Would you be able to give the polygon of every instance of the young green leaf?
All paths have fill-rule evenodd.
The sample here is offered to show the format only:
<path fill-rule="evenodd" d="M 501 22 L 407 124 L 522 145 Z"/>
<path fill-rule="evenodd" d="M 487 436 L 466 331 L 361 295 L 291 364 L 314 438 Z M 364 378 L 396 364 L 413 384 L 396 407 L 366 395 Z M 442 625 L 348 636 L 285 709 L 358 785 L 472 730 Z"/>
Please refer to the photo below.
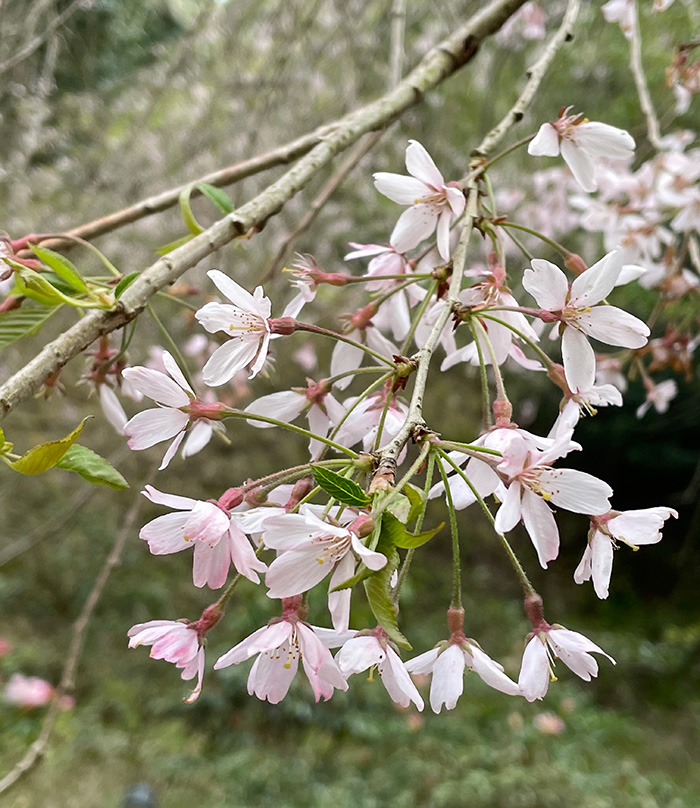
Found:
<path fill-rule="evenodd" d="M 0 313 L 0 350 L 25 336 L 36 334 L 47 320 L 58 310 L 58 306 L 31 306 L 23 305 L 21 308 L 2 313 Z"/>
<path fill-rule="evenodd" d="M 123 476 L 105 459 L 90 449 L 76 443 L 71 446 L 55 466 L 59 468 L 75 472 L 92 484 L 104 485 L 117 490 L 127 489 L 129 485 Z"/>
<path fill-rule="evenodd" d="M 42 248 L 29 244 L 30 249 L 36 254 L 38 258 L 74 289 L 82 293 L 88 293 L 88 288 L 75 265 L 62 255 L 47 248 Z"/>
<path fill-rule="evenodd" d="M 202 233 L 204 228 L 200 226 L 195 217 L 191 207 L 190 198 L 193 186 L 189 185 L 183 189 L 179 196 L 179 202 L 182 215 L 185 223 L 191 234 L 196 235 Z"/>
<path fill-rule="evenodd" d="M 420 489 L 408 483 L 403 489 L 403 493 L 408 499 L 410 503 L 410 508 L 407 519 L 405 521 L 407 525 L 416 520 L 423 507 L 423 493 Z"/>
<path fill-rule="evenodd" d="M 136 279 L 140 273 L 138 272 L 133 272 L 123 276 L 118 283 L 115 288 L 114 293 L 115 300 L 120 298 L 123 293 Z"/>
<path fill-rule="evenodd" d="M 436 528 L 416 534 L 411 533 L 407 530 L 406 525 L 401 522 L 390 513 L 384 512 L 382 522 L 382 538 L 386 538 L 393 546 L 405 549 L 414 549 L 426 543 L 444 527 L 444 521 Z"/>
<path fill-rule="evenodd" d="M 366 593 L 370 607 L 377 621 L 396 644 L 408 650 L 412 650 L 412 646 L 398 628 L 396 607 L 391 598 L 391 577 L 398 566 L 399 560 L 398 552 L 392 548 L 388 557 L 387 565 L 381 570 L 367 579 L 364 583 Z M 383 516 L 387 516 L 386 511 Z"/>
<path fill-rule="evenodd" d="M 197 183 L 197 187 L 205 197 L 207 197 L 217 208 L 221 213 L 226 214 L 232 213 L 234 209 L 234 205 L 228 194 L 222 189 L 207 183 Z"/>
<path fill-rule="evenodd" d="M 156 254 L 162 256 L 167 254 L 189 242 L 194 238 L 195 235 L 189 234 L 176 240 L 175 240 L 155 250 Z"/>
<path fill-rule="evenodd" d="M 42 473 L 55 466 L 64 456 L 77 439 L 90 415 L 88 416 L 68 435 L 62 439 L 41 444 L 32 448 L 17 460 L 11 463 L 12 468 L 17 472 L 27 475 L 33 475 Z"/>
<path fill-rule="evenodd" d="M 64 303 L 73 304 L 73 300 L 62 293 L 40 274 L 28 268 L 17 264 L 18 268 L 14 275 L 15 285 L 14 292 L 34 300 L 39 303 L 48 306 L 56 306 Z"/>
<path fill-rule="evenodd" d="M 362 507 L 371 504 L 371 499 L 356 482 L 324 467 L 311 465 L 316 484 L 341 503 L 349 506 Z"/>

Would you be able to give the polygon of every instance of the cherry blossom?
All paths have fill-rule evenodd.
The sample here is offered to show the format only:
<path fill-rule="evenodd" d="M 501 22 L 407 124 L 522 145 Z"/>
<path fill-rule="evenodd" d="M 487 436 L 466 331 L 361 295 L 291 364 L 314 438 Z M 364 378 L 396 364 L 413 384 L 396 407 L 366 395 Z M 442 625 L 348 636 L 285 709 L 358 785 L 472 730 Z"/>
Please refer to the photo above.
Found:
<path fill-rule="evenodd" d="M 230 381 L 237 372 L 246 367 L 250 368 L 250 378 L 254 377 L 262 368 L 267 356 L 271 334 L 269 319 L 271 315 L 271 302 L 264 294 L 262 287 L 257 287 L 252 295 L 219 270 L 210 270 L 207 274 L 222 294 L 230 300 L 231 304 L 212 302 L 206 304 L 196 312 L 196 318 L 205 329 L 211 333 L 222 331 L 232 340 L 217 348 L 202 370 L 205 383 L 211 386 L 218 386 Z"/>
<path fill-rule="evenodd" d="M 446 184 L 443 177 L 425 148 L 418 141 L 410 140 L 406 152 L 406 167 L 411 177 L 383 172 L 374 173 L 375 185 L 379 192 L 401 205 L 411 206 L 400 216 L 390 239 L 391 246 L 399 253 L 404 253 L 414 248 L 433 233 L 437 227 L 437 241 L 440 255 L 446 262 L 450 256 L 450 227 L 452 222 L 464 212 L 466 202 L 461 189 Z"/>
<path fill-rule="evenodd" d="M 129 648 L 135 648 L 141 645 L 152 646 L 150 656 L 154 659 L 164 659 L 175 664 L 177 668 L 182 670 L 181 678 L 186 681 L 197 677 L 197 685 L 185 702 L 192 703 L 197 699 L 201 691 L 204 671 L 205 652 L 196 623 L 167 620 L 155 620 L 133 626 L 129 631 Z"/>
<path fill-rule="evenodd" d="M 579 584 L 591 579 L 598 598 L 604 599 L 608 597 L 615 545 L 616 541 L 623 542 L 636 550 L 638 546 L 658 543 L 662 538 L 661 531 L 666 520 L 672 516 L 678 519 L 678 514 L 674 509 L 666 507 L 654 507 L 645 509 L 620 512 L 612 511 L 602 516 L 592 517 L 587 546 L 581 561 L 574 574 L 574 581 Z"/>
<path fill-rule="evenodd" d="M 596 366 L 594 350 L 586 337 L 590 336 L 607 344 L 629 348 L 639 348 L 646 344 L 650 330 L 642 321 L 627 312 L 613 306 L 599 305 L 612 291 L 622 268 L 620 251 L 612 251 L 578 276 L 570 285 L 563 271 L 545 259 L 533 259 L 531 268 L 524 270 L 523 285 L 542 309 L 556 314 L 561 324 L 563 361 L 567 383 L 572 391 L 587 390 L 594 384 Z"/>
<path fill-rule="evenodd" d="M 348 579 L 355 573 L 355 556 L 370 569 L 375 571 L 383 568 L 387 562 L 386 555 L 367 549 L 352 529 L 335 526 L 317 517 L 310 508 L 303 507 L 300 513 L 274 516 L 265 521 L 263 539 L 266 546 L 275 549 L 280 553 L 270 566 L 266 576 L 266 584 L 269 588 L 268 596 L 274 598 L 284 598 L 307 591 L 317 584 L 333 571 L 330 583 L 330 589 Z M 334 628 L 338 631 L 348 631 L 351 589 L 328 593 L 329 603 Z M 352 523 L 359 528 L 366 517 L 359 517 Z"/>
<path fill-rule="evenodd" d="M 405 667 L 411 674 L 432 674 L 430 694 L 430 706 L 435 713 L 440 713 L 443 705 L 449 710 L 454 708 L 463 691 L 465 670 L 473 671 L 488 685 L 509 695 L 520 695 L 520 687 L 503 672 L 503 667 L 486 655 L 477 643 L 464 635 L 462 628 L 464 613 L 462 609 L 450 609 L 448 613 L 448 621 L 454 629 L 449 640 L 439 643 L 435 648 L 408 661 Z"/>
<path fill-rule="evenodd" d="M 233 664 L 238 664 L 257 655 L 248 679 L 248 693 L 273 704 L 279 703 L 286 695 L 297 671 L 300 660 L 311 685 L 317 702 L 322 698 L 328 701 L 335 689 L 347 690 L 347 683 L 336 662 L 328 649 L 339 646 L 345 639 L 342 635 L 308 625 L 300 616 L 300 598 L 291 598 L 284 601 L 284 616 L 280 619 L 271 621 L 268 625 L 256 631 L 217 660 L 213 668 L 220 669 Z"/>
<path fill-rule="evenodd" d="M 369 633 L 359 633 L 344 643 L 336 658 L 344 677 L 359 673 L 376 666 L 386 689 L 393 701 L 406 709 L 412 701 L 420 712 L 424 707 L 424 702 L 412 681 L 405 665 L 391 645 L 388 636 L 380 626 Z"/>
<path fill-rule="evenodd" d="M 567 115 L 570 107 L 561 112 L 557 120 L 542 124 L 537 134 L 528 147 L 528 153 L 535 156 L 557 156 L 560 152 L 576 180 L 585 191 L 590 192 L 597 190 L 595 176 L 595 161 L 600 158 L 610 158 L 629 161 L 634 155 L 635 143 L 633 138 L 624 130 L 603 123 L 586 121 L 581 114 L 571 116 Z"/>
<path fill-rule="evenodd" d="M 518 683 L 522 693 L 529 702 L 543 698 L 546 694 L 550 680 L 556 681 L 553 671 L 555 659 L 559 659 L 577 675 L 585 681 L 589 681 L 598 674 L 598 664 L 590 653 L 600 653 L 615 664 L 615 660 L 589 639 L 581 634 L 556 625 L 551 625 L 544 619 L 542 611 L 542 599 L 538 596 L 531 596 L 526 601 L 526 607 L 534 628 L 524 652 Z"/>
<path fill-rule="evenodd" d="M 226 581 L 231 562 L 239 573 L 255 583 L 260 581 L 257 573 L 266 571 L 266 565 L 258 559 L 244 529 L 252 530 L 245 521 L 251 519 L 250 513 L 232 513 L 215 502 L 205 502 L 186 497 L 161 492 L 148 484 L 142 493 L 152 502 L 172 508 L 179 512 L 157 517 L 142 528 L 138 536 L 148 542 L 151 553 L 157 555 L 176 553 L 194 546 L 193 571 L 193 583 L 198 587 L 221 588 Z"/>
<path fill-rule="evenodd" d="M 341 445 L 352 446 L 361 440 L 365 451 L 373 451 L 378 428 L 386 405 L 387 391 L 380 391 L 366 397 L 355 406 L 345 420 L 338 431 L 335 438 Z M 408 407 L 398 396 L 392 396 L 387 409 L 382 431 L 383 443 L 388 442 L 399 430 L 403 424 L 408 412 Z M 352 408 L 357 399 L 353 397 L 344 402 L 345 410 Z"/>
<path fill-rule="evenodd" d="M 46 705 L 53 699 L 55 691 L 52 685 L 45 680 L 34 676 L 28 677 L 16 672 L 8 680 L 4 689 L 4 699 L 9 702 L 25 709 L 33 709 Z"/>
<path fill-rule="evenodd" d="M 670 403 L 676 396 L 678 392 L 677 382 L 673 379 L 668 379 L 657 384 L 651 381 L 651 379 L 646 378 L 644 379 L 646 390 L 646 401 L 639 406 L 636 412 L 637 418 L 642 418 L 652 406 L 659 413 L 664 413 L 668 410 Z"/>
<path fill-rule="evenodd" d="M 122 374 L 125 380 L 142 393 L 151 398 L 158 404 L 158 408 L 144 411 L 133 416 L 123 427 L 124 434 L 129 436 L 128 444 L 131 449 L 140 450 L 148 448 L 162 441 L 174 438 L 160 465 L 161 470 L 167 467 L 174 456 L 187 433 L 188 438 L 183 449 L 183 457 L 187 457 L 201 450 L 209 441 L 215 427 L 213 421 L 219 421 L 224 406 L 217 403 L 205 404 L 198 399 L 171 354 L 165 350 L 161 358 L 168 374 L 142 366 L 125 369 Z M 103 405 L 110 413 L 110 421 L 116 425 L 120 421 L 114 400 L 102 385 L 101 396 L 108 396 Z"/>

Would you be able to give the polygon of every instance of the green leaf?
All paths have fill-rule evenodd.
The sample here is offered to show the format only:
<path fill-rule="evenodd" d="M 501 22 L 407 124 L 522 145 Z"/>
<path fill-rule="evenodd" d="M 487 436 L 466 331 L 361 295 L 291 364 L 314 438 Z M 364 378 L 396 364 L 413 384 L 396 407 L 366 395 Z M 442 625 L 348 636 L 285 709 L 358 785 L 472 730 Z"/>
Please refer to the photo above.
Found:
<path fill-rule="evenodd" d="M 114 293 L 115 300 L 120 298 L 123 293 L 136 279 L 140 273 L 138 272 L 133 272 L 124 276 L 118 283 L 115 288 Z"/>
<path fill-rule="evenodd" d="M 54 306 L 66 303 L 73 304 L 72 300 L 57 289 L 39 273 L 21 265 L 15 265 L 16 271 L 14 276 L 16 293 L 27 297 L 47 306 Z"/>
<path fill-rule="evenodd" d="M 408 483 L 403 489 L 403 493 L 408 499 L 410 503 L 410 510 L 407 518 L 405 521 L 407 525 L 416 520 L 423 507 L 423 493 L 420 489 Z"/>
<path fill-rule="evenodd" d="M 190 196 L 194 186 L 190 185 L 183 189 L 179 196 L 179 202 L 182 215 L 185 223 L 190 233 L 196 236 L 204 230 L 197 221 L 192 210 L 190 202 Z"/>
<path fill-rule="evenodd" d="M 343 504 L 358 507 L 366 506 L 371 503 L 371 499 L 356 482 L 324 467 L 311 465 L 315 483 L 330 495 Z"/>
<path fill-rule="evenodd" d="M 88 288 L 75 265 L 66 258 L 58 253 L 46 248 L 41 248 L 37 246 L 29 244 L 29 247 L 41 260 L 45 264 L 74 289 L 82 293 L 88 294 Z"/>
<path fill-rule="evenodd" d="M 12 468 L 22 474 L 31 475 L 42 473 L 55 466 L 64 456 L 77 439 L 90 415 L 88 416 L 67 436 L 62 439 L 42 444 L 32 448 L 16 461 L 12 462 Z"/>
<path fill-rule="evenodd" d="M 197 183 L 197 187 L 205 197 L 206 197 L 216 206 L 218 210 L 224 214 L 230 214 L 235 208 L 230 196 L 222 189 L 207 183 Z"/>
<path fill-rule="evenodd" d="M 363 582 L 371 610 L 378 622 L 396 644 L 408 650 L 412 650 L 412 646 L 398 628 L 396 607 L 391 599 L 391 578 L 399 563 L 399 555 L 395 548 L 391 548 L 386 566 Z M 387 516 L 386 511 L 383 515 L 383 520 Z"/>
<path fill-rule="evenodd" d="M 37 333 L 43 325 L 60 307 L 54 306 L 49 307 L 23 306 L 21 308 L 2 313 L 0 313 L 0 349 L 5 347 L 24 337 Z"/>
<path fill-rule="evenodd" d="M 401 522 L 390 513 L 384 512 L 382 520 L 382 538 L 386 538 L 394 547 L 399 547 L 403 549 L 414 549 L 426 543 L 444 527 L 444 521 L 436 528 L 416 534 L 411 533 L 407 530 L 406 525 Z"/>
<path fill-rule="evenodd" d="M 104 485 L 117 490 L 122 490 L 130 487 L 125 479 L 108 461 L 90 449 L 78 444 L 73 444 L 55 466 L 59 468 L 75 472 L 92 484 Z"/>
<path fill-rule="evenodd" d="M 411 507 L 410 500 L 405 496 L 400 494 L 393 497 L 391 505 L 386 509 L 400 521 L 407 522 Z"/>
<path fill-rule="evenodd" d="M 187 235 L 169 243 L 155 250 L 156 254 L 163 256 L 182 246 L 190 241 L 195 237 L 191 234 Z"/>
<path fill-rule="evenodd" d="M 362 563 L 354 575 L 341 583 L 328 590 L 331 593 L 346 589 L 350 589 L 371 576 L 376 574 L 376 571 L 372 571 Z"/>

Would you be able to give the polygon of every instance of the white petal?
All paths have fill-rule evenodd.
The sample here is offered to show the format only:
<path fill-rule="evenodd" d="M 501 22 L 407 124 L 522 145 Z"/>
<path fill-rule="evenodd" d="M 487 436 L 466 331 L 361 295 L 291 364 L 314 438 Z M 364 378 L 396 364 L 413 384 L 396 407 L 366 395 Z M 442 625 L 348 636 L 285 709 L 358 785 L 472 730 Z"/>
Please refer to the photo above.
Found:
<path fill-rule="evenodd" d="M 236 306 L 250 312 L 258 313 L 258 304 L 252 295 L 246 290 L 222 272 L 218 270 L 211 270 L 206 273 L 222 294 L 223 294 Z"/>
<path fill-rule="evenodd" d="M 258 343 L 233 339 L 217 348 L 205 365 L 202 372 L 205 383 L 210 386 L 218 386 L 230 381 L 236 373 L 246 367 L 255 357 L 258 352 Z"/>
<path fill-rule="evenodd" d="M 610 538 L 599 531 L 595 531 L 590 543 L 591 551 L 591 572 L 594 589 L 598 597 L 602 599 L 607 599 L 609 592 L 609 586 L 611 577 L 614 551 Z"/>
<path fill-rule="evenodd" d="M 196 587 L 202 587 L 206 585 L 212 589 L 220 589 L 226 581 L 230 565 L 230 552 L 227 543 L 221 541 L 214 546 L 198 541 L 194 546 L 193 569 L 193 582 Z"/>
<path fill-rule="evenodd" d="M 168 351 L 164 351 L 162 355 L 162 361 L 167 371 L 173 379 L 184 391 L 189 393 L 194 397 L 194 392 L 190 386 L 180 368 L 172 356 Z"/>
<path fill-rule="evenodd" d="M 157 555 L 174 553 L 192 547 L 192 543 L 184 538 L 184 530 L 189 514 L 185 513 L 172 513 L 158 517 L 145 525 L 140 530 L 139 537 L 147 542 L 151 553 Z"/>
<path fill-rule="evenodd" d="M 559 311 L 564 308 L 569 287 L 566 275 L 554 264 L 543 259 L 533 259 L 531 268 L 524 270 L 522 285 L 535 299 L 540 307 L 549 311 Z"/>
<path fill-rule="evenodd" d="M 363 545 L 356 535 L 351 532 L 351 540 L 353 549 L 368 568 L 374 571 L 384 568 L 387 562 L 386 556 L 380 552 L 373 551 Z"/>
<path fill-rule="evenodd" d="M 573 393 L 589 390 L 594 385 L 596 364 L 594 351 L 584 333 L 573 327 L 567 325 L 562 336 L 562 356 L 567 384 Z"/>
<path fill-rule="evenodd" d="M 439 207 L 432 203 L 419 203 L 409 208 L 401 214 L 391 235 L 390 244 L 399 252 L 404 253 L 414 248 L 434 232 L 440 211 Z"/>
<path fill-rule="evenodd" d="M 320 582 L 332 569 L 335 563 L 335 558 L 329 553 L 324 551 L 329 543 L 324 543 L 298 550 L 291 550 L 284 552 L 273 561 L 268 570 L 265 581 L 268 588 L 268 597 L 275 598 L 281 598 L 290 597 L 307 591 Z"/>
<path fill-rule="evenodd" d="M 656 543 L 662 539 L 661 530 L 665 520 L 672 516 L 678 519 L 678 514 L 674 509 L 665 507 L 651 507 L 653 508 L 626 511 L 611 519 L 606 525 L 614 537 L 631 545 L 642 545 Z"/>
<path fill-rule="evenodd" d="M 159 471 L 166 468 L 175 455 L 185 435 L 185 431 L 182 431 L 177 434 L 167 450 L 159 467 Z"/>
<path fill-rule="evenodd" d="M 524 488 L 522 502 L 522 518 L 528 533 L 537 552 L 538 559 L 542 567 L 546 569 L 548 562 L 556 558 L 559 550 L 559 534 L 555 519 L 550 509 L 541 497 L 527 489 Z"/>
<path fill-rule="evenodd" d="M 427 195 L 434 192 L 420 180 L 402 175 L 384 172 L 378 172 L 373 175 L 375 186 L 379 192 L 401 205 L 413 205 Z"/>
<path fill-rule="evenodd" d="M 190 399 L 186 392 L 173 380 L 159 371 L 144 367 L 125 368 L 122 375 L 141 392 L 156 401 L 169 407 L 179 408 L 189 404 Z"/>
<path fill-rule="evenodd" d="M 579 326 L 584 332 L 606 344 L 630 348 L 639 348 L 645 346 L 650 332 L 648 327 L 643 321 L 623 310 L 613 306 L 596 306 L 589 311 L 580 313 L 577 318 Z"/>
<path fill-rule="evenodd" d="M 289 638 L 292 632 L 292 625 L 285 620 L 260 628 L 217 660 L 213 669 L 218 669 L 242 662 L 257 654 L 277 648 Z"/>
<path fill-rule="evenodd" d="M 222 540 L 228 543 L 232 563 L 238 572 L 255 584 L 259 584 L 259 577 L 257 573 L 267 571 L 267 565 L 257 557 L 249 539 L 235 524 L 232 519 L 227 537 Z"/>
<path fill-rule="evenodd" d="M 509 695 L 520 695 L 520 688 L 518 684 L 514 682 L 506 675 L 498 664 L 476 646 L 469 646 L 473 661 L 473 669 L 485 683 L 494 688 Z"/>
<path fill-rule="evenodd" d="M 361 348 L 356 347 L 347 343 L 338 341 L 335 346 L 332 354 L 330 372 L 330 376 L 335 376 L 348 371 L 357 369 L 361 365 L 364 354 Z M 334 383 L 338 389 L 343 390 L 353 381 L 353 375 L 349 375 Z"/>
<path fill-rule="evenodd" d="M 628 159 L 633 157 L 635 142 L 631 135 L 626 131 L 601 122 L 585 122 L 575 127 L 575 140 L 578 145 L 589 154 L 596 156 L 617 159 Z"/>
<path fill-rule="evenodd" d="M 595 515 L 606 513 L 610 510 L 609 499 L 613 492 L 608 484 L 592 475 L 578 470 L 570 469 L 545 469 L 540 474 L 539 481 L 541 488 L 550 495 L 553 504 L 576 513 Z"/>
<path fill-rule="evenodd" d="M 518 523 L 521 517 L 521 499 L 523 491 L 522 487 L 519 482 L 514 481 L 509 486 L 505 497 L 496 515 L 494 523 L 494 528 L 496 532 L 501 534 L 506 533 L 513 529 Z"/>
<path fill-rule="evenodd" d="M 615 286 L 622 268 L 623 257 L 621 251 L 613 250 L 576 278 L 573 282 L 571 288 L 570 302 L 581 308 L 599 303 L 609 295 Z"/>
<path fill-rule="evenodd" d="M 408 671 L 413 674 L 427 674 L 432 673 L 433 668 L 440 652 L 440 648 L 436 647 L 406 662 L 405 666 Z"/>
<path fill-rule="evenodd" d="M 571 171 L 575 179 L 584 190 L 591 193 L 597 189 L 597 184 L 595 180 L 595 173 L 593 163 L 586 153 L 579 148 L 576 144 L 569 140 L 563 140 L 561 144 L 561 154 Z"/>
<path fill-rule="evenodd" d="M 409 145 L 406 150 L 405 161 L 408 172 L 419 180 L 430 186 L 436 190 L 440 190 L 444 184 L 444 178 L 426 149 L 417 140 L 410 140 Z"/>
<path fill-rule="evenodd" d="M 270 394 L 257 399 L 245 408 L 245 412 L 271 417 L 284 422 L 291 422 L 300 414 L 307 402 L 306 395 L 290 390 Z M 276 425 L 250 419 L 249 423 L 253 426 L 260 428 L 271 428 Z"/>
<path fill-rule="evenodd" d="M 424 703 L 419 693 L 397 653 L 388 645 L 386 651 L 386 658 L 379 668 L 383 683 L 392 700 L 406 708 L 412 700 L 418 710 L 423 711 Z"/>
<path fill-rule="evenodd" d="M 518 683 L 522 693 L 529 702 L 543 698 L 547 691 L 550 679 L 549 664 L 549 659 L 545 645 L 537 635 L 529 641 L 524 653 Z"/>
<path fill-rule="evenodd" d="M 452 216 L 449 209 L 445 209 L 439 216 L 437 231 L 437 242 L 438 252 L 444 261 L 449 261 L 450 257 L 450 227 Z"/>
<path fill-rule="evenodd" d="M 368 635 L 364 635 L 353 638 L 344 644 L 336 658 L 341 670 L 346 677 L 350 675 L 359 673 L 380 662 L 385 658 L 385 653 L 374 636 Z"/>
<path fill-rule="evenodd" d="M 200 419 L 188 430 L 187 439 L 183 447 L 182 456 L 184 458 L 194 455 L 203 449 L 210 442 L 214 428 L 211 422 L 207 420 Z"/>
<path fill-rule="evenodd" d="M 148 448 L 162 441 L 170 439 L 185 428 L 189 421 L 189 416 L 181 411 L 167 407 L 147 410 L 137 414 L 128 421 L 124 429 L 125 434 L 129 436 L 128 446 L 134 450 L 140 450 Z"/>
<path fill-rule="evenodd" d="M 187 497 L 178 496 L 162 492 L 147 484 L 143 493 L 151 502 L 180 510 L 191 510 L 197 504 L 198 500 Z"/>
<path fill-rule="evenodd" d="M 101 384 L 99 388 L 100 404 L 105 416 L 108 421 L 120 435 L 124 435 L 124 428 L 128 420 L 125 412 L 115 392 L 107 384 Z"/>
<path fill-rule="evenodd" d="M 455 644 L 451 644 L 437 657 L 433 669 L 433 677 L 430 692 L 430 703 L 432 710 L 436 713 L 440 713 L 443 705 L 449 710 L 454 708 L 463 691 L 464 681 L 465 655 L 461 648 Z"/>
<path fill-rule="evenodd" d="M 528 154 L 535 156 L 557 156 L 559 153 L 559 136 L 557 130 L 549 123 L 543 123 L 539 129 L 537 134 L 528 146 Z"/>

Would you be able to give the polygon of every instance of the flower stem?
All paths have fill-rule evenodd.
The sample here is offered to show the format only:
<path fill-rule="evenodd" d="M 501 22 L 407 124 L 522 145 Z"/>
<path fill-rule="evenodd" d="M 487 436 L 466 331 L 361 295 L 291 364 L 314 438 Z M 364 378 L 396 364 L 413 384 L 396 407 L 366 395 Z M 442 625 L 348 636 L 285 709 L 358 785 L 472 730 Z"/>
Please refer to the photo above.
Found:
<path fill-rule="evenodd" d="M 451 490 L 448 482 L 447 475 L 442 465 L 438 462 L 438 467 L 444 484 L 448 508 L 452 541 L 453 565 L 453 583 L 451 608 L 462 609 L 461 590 L 461 567 L 458 528 L 456 516 Z"/>
<path fill-rule="evenodd" d="M 156 314 L 151 304 L 147 304 L 146 309 L 158 328 L 174 355 L 187 381 L 194 391 L 194 385 L 186 363 L 179 348 L 166 328 L 160 319 Z"/>
<path fill-rule="evenodd" d="M 506 228 L 513 228 L 534 236 L 550 246 L 565 258 L 569 256 L 569 251 L 559 243 L 551 239 L 540 232 L 526 226 L 511 222 L 505 221 L 499 221 L 494 223 L 498 226 Z"/>
<path fill-rule="evenodd" d="M 295 330 L 319 334 L 343 342 L 359 349 L 376 359 L 391 367 L 395 366 L 393 360 L 387 358 L 369 348 L 361 343 L 359 343 L 342 334 L 314 325 L 296 321 L 295 326 Z"/>

